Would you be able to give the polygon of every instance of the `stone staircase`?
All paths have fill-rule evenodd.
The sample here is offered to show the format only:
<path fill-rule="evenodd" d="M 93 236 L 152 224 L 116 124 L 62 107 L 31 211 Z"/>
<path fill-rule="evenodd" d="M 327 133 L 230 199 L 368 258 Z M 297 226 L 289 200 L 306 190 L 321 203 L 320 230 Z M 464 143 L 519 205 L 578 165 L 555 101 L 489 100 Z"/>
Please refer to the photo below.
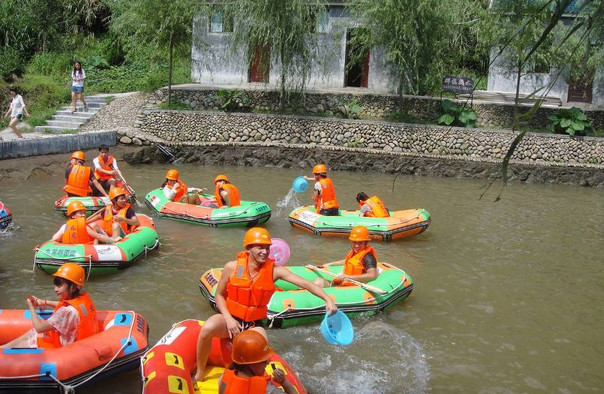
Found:
<path fill-rule="evenodd" d="M 107 105 L 106 99 L 112 95 L 102 94 L 91 96 L 86 96 L 85 99 L 88 107 L 88 111 L 84 111 L 81 101 L 78 101 L 78 111 L 72 114 L 72 106 L 70 105 L 58 110 L 51 120 L 48 120 L 46 125 L 34 127 L 36 132 L 55 133 L 61 133 L 68 130 L 76 130 L 91 118 L 102 108 Z"/>

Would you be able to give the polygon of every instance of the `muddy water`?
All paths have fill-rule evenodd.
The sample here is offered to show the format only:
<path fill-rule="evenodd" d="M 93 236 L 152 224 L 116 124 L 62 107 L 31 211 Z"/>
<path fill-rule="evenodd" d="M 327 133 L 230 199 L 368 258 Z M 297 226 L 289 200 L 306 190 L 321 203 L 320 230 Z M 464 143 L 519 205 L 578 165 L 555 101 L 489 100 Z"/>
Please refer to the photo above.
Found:
<path fill-rule="evenodd" d="M 493 202 L 493 191 L 480 201 L 482 181 L 400 176 L 393 185 L 393 176 L 343 172 L 332 174 L 342 208 L 354 208 L 356 192 L 378 193 L 390 208 L 424 207 L 432 213 L 432 226 L 419 236 L 390 243 L 373 243 L 380 259 L 404 268 L 415 280 L 415 290 L 409 298 L 381 315 L 353 321 L 357 337 L 349 348 L 329 347 L 320 336 L 317 325 L 269 331 L 270 342 L 292 365 L 309 390 L 316 393 L 349 392 L 485 392 L 596 392 L 604 389 L 604 272 L 604 199 L 602 190 L 579 187 L 513 184 L 506 189 L 500 202 Z M 150 341 L 153 345 L 175 322 L 188 318 L 205 318 L 213 312 L 197 288 L 200 274 L 233 258 L 240 249 L 245 229 L 215 229 L 155 218 L 162 248 L 131 268 L 114 275 L 92 278 L 87 287 L 99 309 L 132 309 L 144 314 L 151 327 Z M 48 239 L 64 220 L 51 206 L 58 196 L 63 174 L 38 172 L 27 181 L 0 181 L 0 198 L 13 212 L 15 225 L 10 232 L 0 236 L 0 307 L 24 309 L 26 296 L 32 293 L 45 298 L 53 297 L 51 277 L 39 270 L 32 271 L 33 246 Z M 345 239 L 318 238 L 289 226 L 286 215 L 296 204 L 295 198 L 306 204 L 310 202 L 310 191 L 284 201 L 299 170 L 252 168 L 224 168 L 176 165 L 189 186 L 209 187 L 215 174 L 226 173 L 240 189 L 244 199 L 266 201 L 273 209 L 273 216 L 266 226 L 273 235 L 287 241 L 292 248 L 291 264 L 319 263 L 342 258 L 350 247 Z M 157 165 L 132 167 L 122 164 L 124 173 L 140 197 L 160 184 L 167 167 Z M 140 391 L 137 371 L 109 379 L 85 392 L 98 393 L 132 393 Z M 149 213 L 144 206 L 138 211 Z"/>

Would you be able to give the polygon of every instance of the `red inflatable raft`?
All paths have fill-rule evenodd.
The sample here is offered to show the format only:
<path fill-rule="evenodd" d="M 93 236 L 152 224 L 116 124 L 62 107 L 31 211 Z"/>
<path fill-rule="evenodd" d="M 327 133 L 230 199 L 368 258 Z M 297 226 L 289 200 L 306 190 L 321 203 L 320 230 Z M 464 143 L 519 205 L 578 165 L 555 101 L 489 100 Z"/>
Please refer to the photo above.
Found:
<path fill-rule="evenodd" d="M 192 320 L 186 320 L 175 324 L 169 332 L 153 347 L 144 355 L 141 361 L 141 368 L 143 383 L 143 393 L 149 394 L 164 393 L 218 393 L 218 381 L 225 369 L 231 362 L 231 342 L 226 340 L 221 341 L 217 338 L 213 338 L 211 353 L 209 357 L 204 380 L 193 387 L 192 376 L 195 372 L 196 360 L 196 346 L 199 333 L 204 321 Z M 298 393 L 307 393 L 289 365 L 275 353 L 267 366 L 267 373 L 271 373 L 273 369 L 278 368 L 285 371 L 286 379 L 297 389 Z"/>
<path fill-rule="evenodd" d="M 22 348 L 0 349 L 0 392 L 14 391 L 23 392 L 67 392 L 78 387 L 121 372 L 138 368 L 141 356 L 148 348 L 148 326 L 146 320 L 140 315 L 131 311 L 96 311 L 100 332 L 94 335 L 60 348 Z M 0 310 L 0 343 L 4 344 L 28 331 L 32 326 L 29 310 Z M 53 311 L 39 311 L 38 315 L 46 320 Z"/>

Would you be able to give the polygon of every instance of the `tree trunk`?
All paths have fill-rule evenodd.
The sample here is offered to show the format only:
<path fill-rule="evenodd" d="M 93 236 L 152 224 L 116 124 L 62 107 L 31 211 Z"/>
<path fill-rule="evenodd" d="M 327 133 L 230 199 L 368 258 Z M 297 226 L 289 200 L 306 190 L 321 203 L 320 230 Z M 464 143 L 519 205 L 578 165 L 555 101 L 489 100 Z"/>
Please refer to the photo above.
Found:
<path fill-rule="evenodd" d="M 174 44 L 173 41 L 173 36 L 171 33 L 170 37 L 169 54 L 169 71 L 168 92 L 168 107 L 170 107 L 171 103 L 171 87 L 172 83 L 173 61 L 173 48 Z"/>
<path fill-rule="evenodd" d="M 516 83 L 515 102 L 513 114 L 513 121 L 512 130 L 517 130 L 518 128 L 518 108 L 520 104 L 519 99 L 519 94 L 520 86 L 522 71 L 522 61 L 519 56 L 519 58 L 517 64 L 517 78 Z"/>

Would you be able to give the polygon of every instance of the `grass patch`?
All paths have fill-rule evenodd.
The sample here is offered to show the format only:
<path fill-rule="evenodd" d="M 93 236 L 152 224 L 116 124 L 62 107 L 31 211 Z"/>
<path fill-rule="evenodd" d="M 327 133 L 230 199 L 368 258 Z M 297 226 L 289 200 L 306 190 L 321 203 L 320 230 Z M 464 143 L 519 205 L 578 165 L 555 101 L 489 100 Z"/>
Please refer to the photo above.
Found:
<path fill-rule="evenodd" d="M 192 110 L 189 106 L 185 104 L 180 102 L 172 101 L 169 106 L 166 102 L 162 102 L 159 106 L 160 109 L 173 110 Z"/>

